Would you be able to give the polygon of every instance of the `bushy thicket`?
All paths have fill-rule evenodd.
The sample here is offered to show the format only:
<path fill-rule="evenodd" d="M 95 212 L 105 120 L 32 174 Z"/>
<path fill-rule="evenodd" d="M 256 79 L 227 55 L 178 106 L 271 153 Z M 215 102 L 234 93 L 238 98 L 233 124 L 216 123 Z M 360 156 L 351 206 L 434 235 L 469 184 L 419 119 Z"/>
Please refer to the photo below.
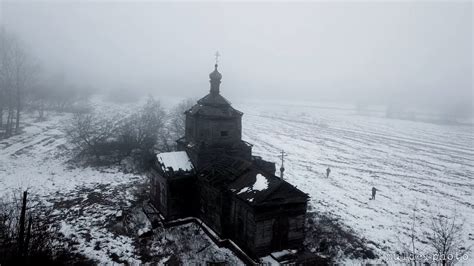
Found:
<path fill-rule="evenodd" d="M 69 139 L 76 146 L 79 157 L 89 164 L 102 165 L 122 163 L 132 170 L 145 170 L 148 166 L 155 152 L 164 151 L 171 151 L 175 149 L 175 142 L 184 132 L 184 111 L 190 107 L 192 101 L 186 100 L 179 104 L 168 113 L 164 110 L 159 101 L 149 97 L 146 103 L 133 113 L 124 117 L 119 115 L 107 117 L 101 115 L 93 112 L 87 113 L 75 113 L 68 131 Z"/>
<path fill-rule="evenodd" d="M 432 211 L 429 216 L 424 216 L 415 202 L 408 224 L 405 222 L 400 224 L 400 231 L 404 233 L 396 237 L 399 243 L 399 249 L 396 253 L 400 259 L 414 265 L 434 264 L 435 265 L 452 265 L 467 260 L 469 252 L 471 251 L 472 246 L 468 245 L 465 229 L 465 220 L 463 216 L 454 210 L 450 213 L 446 212 L 443 214 Z"/>
<path fill-rule="evenodd" d="M 68 247 L 60 244 L 62 242 L 58 224 L 51 213 L 52 209 L 41 204 L 34 200 L 27 200 L 26 208 L 22 209 L 23 201 L 20 197 L 14 195 L 11 199 L 0 199 L 0 265 L 60 265 L 69 264 L 79 258 L 70 251 Z"/>

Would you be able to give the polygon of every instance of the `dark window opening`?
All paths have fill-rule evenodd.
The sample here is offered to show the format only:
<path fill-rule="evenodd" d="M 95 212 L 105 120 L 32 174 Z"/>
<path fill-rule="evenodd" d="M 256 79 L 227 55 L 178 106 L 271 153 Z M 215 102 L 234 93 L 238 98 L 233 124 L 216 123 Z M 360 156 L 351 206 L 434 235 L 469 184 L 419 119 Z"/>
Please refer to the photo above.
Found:
<path fill-rule="evenodd" d="M 224 137 L 228 136 L 228 131 L 221 131 L 220 134 L 223 138 Z"/>

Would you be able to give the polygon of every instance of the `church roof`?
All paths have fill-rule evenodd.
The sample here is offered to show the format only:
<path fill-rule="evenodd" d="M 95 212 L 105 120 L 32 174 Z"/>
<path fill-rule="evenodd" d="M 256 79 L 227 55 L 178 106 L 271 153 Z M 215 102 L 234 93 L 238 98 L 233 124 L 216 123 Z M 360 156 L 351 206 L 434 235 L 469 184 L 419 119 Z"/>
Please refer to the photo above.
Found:
<path fill-rule="evenodd" d="M 220 94 L 220 90 L 219 88 L 222 76 L 217 69 L 217 63 L 213 72 L 209 74 L 211 86 L 210 91 L 206 96 L 198 100 L 197 104 L 187 111 L 185 112 L 194 115 L 199 115 L 216 117 L 227 118 L 239 116 L 242 116 L 243 113 L 233 108 L 228 100 Z"/>
<path fill-rule="evenodd" d="M 235 194 L 239 198 L 253 205 L 258 204 L 289 202 L 303 202 L 307 200 L 308 196 L 304 193 L 289 183 L 274 175 L 262 172 L 257 169 L 247 172 L 238 178 L 228 186 L 231 192 Z"/>
<path fill-rule="evenodd" d="M 198 101 L 199 102 L 186 112 L 192 115 L 198 115 L 218 117 L 230 117 L 241 116 L 243 113 L 233 108 L 227 100 L 219 94 L 215 95 L 208 94 L 208 95 Z M 222 103 L 226 102 L 226 104 Z"/>
<path fill-rule="evenodd" d="M 216 94 L 210 93 L 208 94 L 199 100 L 198 99 L 198 104 L 211 106 L 220 107 L 230 106 L 231 104 L 227 99 L 220 94 Z"/>
<path fill-rule="evenodd" d="M 262 171 L 250 162 L 240 159 L 228 156 L 224 156 L 201 170 L 199 174 L 201 179 L 205 179 L 211 186 L 227 189 L 233 194 L 252 205 L 268 204 L 286 202 L 305 202 L 309 196 L 289 183 L 274 175 Z"/>
<path fill-rule="evenodd" d="M 157 154 L 157 159 L 160 166 L 164 172 L 171 171 L 183 171 L 188 172 L 194 169 L 190 159 L 185 151 L 179 151 L 177 152 L 169 152 Z"/>
<path fill-rule="evenodd" d="M 215 187 L 227 186 L 227 185 L 247 171 L 249 171 L 250 167 L 253 163 L 241 159 L 229 156 L 224 155 L 199 171 L 200 178 L 204 178 L 209 184 Z"/>

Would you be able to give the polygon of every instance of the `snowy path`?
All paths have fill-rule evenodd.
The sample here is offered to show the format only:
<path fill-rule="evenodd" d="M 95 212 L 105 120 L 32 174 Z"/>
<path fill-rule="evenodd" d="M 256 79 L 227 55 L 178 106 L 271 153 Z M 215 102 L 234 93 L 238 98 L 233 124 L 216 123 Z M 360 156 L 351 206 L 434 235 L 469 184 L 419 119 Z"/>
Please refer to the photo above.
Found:
<path fill-rule="evenodd" d="M 271 105 L 243 104 L 237 107 L 244 112 L 243 127 L 244 140 L 254 144 L 254 153 L 272 161 L 278 161 L 278 154 L 283 148 L 288 154 L 285 174 L 288 181 L 311 195 L 311 203 L 319 212 L 326 212 L 338 217 L 364 237 L 375 242 L 379 254 L 393 255 L 399 244 L 396 239 L 401 232 L 399 227 L 408 222 L 414 205 L 418 207 L 422 216 L 430 218 L 430 213 L 438 211 L 449 214 L 454 209 L 466 219 L 465 231 L 470 245 L 474 244 L 474 206 L 473 197 L 474 181 L 474 132 L 471 126 L 449 126 L 356 115 L 354 111 L 305 107 Z M 372 185 L 379 190 L 375 201 L 369 201 Z M 329 166 L 332 171 L 329 179 L 325 177 L 325 169 Z M 473 253 L 469 263 L 474 263 Z"/>

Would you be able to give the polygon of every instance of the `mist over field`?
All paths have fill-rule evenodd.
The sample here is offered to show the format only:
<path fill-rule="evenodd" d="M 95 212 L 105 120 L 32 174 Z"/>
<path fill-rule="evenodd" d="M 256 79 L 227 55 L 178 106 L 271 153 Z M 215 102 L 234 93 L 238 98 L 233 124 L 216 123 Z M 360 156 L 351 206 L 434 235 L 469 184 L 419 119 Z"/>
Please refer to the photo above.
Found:
<path fill-rule="evenodd" d="M 162 1 L 110 1 L 0 0 L 0 265 L 32 264 L 87 265 L 130 264 L 266 264 L 353 265 L 369 264 L 386 265 L 474 265 L 474 176 L 473 1 L 304 1 L 300 2 Z"/>
<path fill-rule="evenodd" d="M 251 99 L 322 101 L 387 105 L 394 104 L 412 108 L 418 107 L 451 112 L 455 109 L 464 114 L 472 110 L 473 87 L 472 52 L 472 2 L 431 2 L 427 1 L 401 2 L 369 2 L 237 3 L 215 2 L 201 3 L 77 1 L 68 3 L 43 1 L 2 1 L 0 21 L 4 28 L 18 35 L 41 65 L 46 75 L 62 74 L 70 83 L 103 91 L 131 91 L 145 95 L 151 93 L 158 95 L 199 97 L 208 86 L 207 75 L 212 69 L 215 50 L 222 54 L 219 60 L 220 68 L 224 74 L 223 84 L 226 95 L 232 100 Z"/>

